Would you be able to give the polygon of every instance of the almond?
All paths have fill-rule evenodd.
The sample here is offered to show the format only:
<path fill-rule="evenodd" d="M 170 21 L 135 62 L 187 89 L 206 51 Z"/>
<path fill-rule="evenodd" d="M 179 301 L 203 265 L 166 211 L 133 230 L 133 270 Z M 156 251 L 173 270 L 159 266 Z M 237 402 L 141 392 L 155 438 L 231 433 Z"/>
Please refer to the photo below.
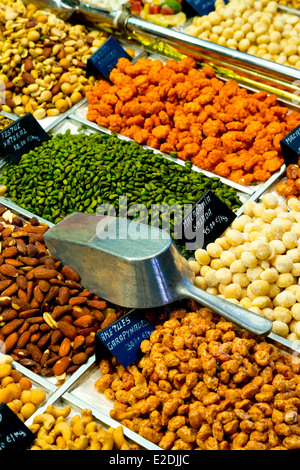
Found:
<path fill-rule="evenodd" d="M 81 316 L 74 321 L 74 325 L 81 328 L 87 328 L 91 326 L 95 323 L 95 319 L 90 315 L 85 315 Z"/>
<path fill-rule="evenodd" d="M 26 265 L 31 266 L 37 266 L 39 264 L 39 260 L 37 258 L 25 256 L 23 256 L 18 259 L 21 261 Z"/>
<path fill-rule="evenodd" d="M 4 258 L 12 258 L 16 256 L 19 252 L 17 246 L 12 246 L 5 248 L 1 253 Z"/>
<path fill-rule="evenodd" d="M 16 297 L 15 296 L 12 300 L 11 305 L 15 310 L 20 311 L 29 310 L 30 308 L 30 306 L 28 302 L 23 300 Z"/>
<path fill-rule="evenodd" d="M 28 343 L 25 349 L 29 351 L 32 358 L 35 362 L 39 363 L 42 357 L 42 352 L 40 348 L 35 344 L 31 343 Z M 33 334 L 32 336 L 34 336 Z"/>
<path fill-rule="evenodd" d="M 8 335 L 9 335 L 16 330 L 23 324 L 24 321 L 25 320 L 16 318 L 11 321 L 10 321 L 1 328 L 1 333 L 7 336 Z"/>
<path fill-rule="evenodd" d="M 19 336 L 17 332 L 13 332 L 5 339 L 4 343 L 4 347 L 5 353 L 7 353 L 11 351 L 14 347 L 16 344 L 19 338 Z"/>
<path fill-rule="evenodd" d="M 5 297 L 5 296 L 10 297 L 17 292 L 19 288 L 17 284 L 18 283 L 13 283 L 15 284 L 11 284 L 8 288 L 3 291 L 1 295 Z"/>
<path fill-rule="evenodd" d="M 50 287 L 50 285 L 48 281 L 44 280 L 39 280 L 38 282 L 38 286 L 39 286 L 42 292 L 47 293 L 49 291 Z"/>
<path fill-rule="evenodd" d="M 62 332 L 59 330 L 57 329 L 52 332 L 50 340 L 51 344 L 54 345 L 60 341 L 62 340 L 63 336 Z"/>
<path fill-rule="evenodd" d="M 34 298 L 38 303 L 42 303 L 44 299 L 44 295 L 39 286 L 37 284 L 34 288 L 33 293 Z"/>
<path fill-rule="evenodd" d="M 63 305 L 68 304 L 70 297 L 71 296 L 69 288 L 62 286 L 59 290 L 58 298 L 60 305 Z"/>
<path fill-rule="evenodd" d="M 77 365 L 81 365 L 85 363 L 88 359 L 88 355 L 84 352 L 80 352 L 76 354 L 72 357 L 72 362 Z"/>
<path fill-rule="evenodd" d="M 34 65 L 31 59 L 27 58 L 26 58 L 24 62 L 24 67 L 26 72 L 29 72 L 34 69 Z"/>
<path fill-rule="evenodd" d="M 28 331 L 24 331 L 20 336 L 16 345 L 16 348 L 21 349 L 23 349 L 29 341 L 31 336 L 31 333 L 27 330 Z"/>
<path fill-rule="evenodd" d="M 0 272 L 6 276 L 11 277 L 16 277 L 18 274 L 18 269 L 15 267 L 11 265 L 6 264 L 2 264 L 0 267 Z"/>
<path fill-rule="evenodd" d="M 35 79 L 34 78 L 31 74 L 30 72 L 24 72 L 22 76 L 23 79 L 26 84 L 29 85 L 35 83 Z M 24 228 L 26 231 L 25 227 Z"/>
<path fill-rule="evenodd" d="M 88 306 L 92 308 L 94 308 L 98 310 L 105 310 L 107 307 L 107 302 L 103 300 L 88 300 L 87 303 Z"/>
<path fill-rule="evenodd" d="M 86 303 L 86 297 L 78 296 L 74 297 L 71 297 L 69 300 L 69 305 L 76 306 L 74 305 L 79 305 L 83 303 Z"/>
<path fill-rule="evenodd" d="M 64 338 L 60 346 L 58 353 L 60 357 L 66 356 L 69 355 L 71 348 L 72 347 L 71 342 L 69 338 Z"/>
<path fill-rule="evenodd" d="M 52 330 L 45 333 L 43 335 L 37 343 L 37 346 L 43 351 L 50 340 L 52 334 Z"/>
<path fill-rule="evenodd" d="M 74 340 L 73 345 L 73 349 L 78 349 L 84 345 L 86 340 L 85 336 L 81 335 L 78 335 Z"/>
<path fill-rule="evenodd" d="M 19 238 L 16 241 L 16 245 L 20 254 L 24 256 L 27 252 L 27 248 L 26 244 L 23 239 Z"/>
<path fill-rule="evenodd" d="M 10 308 L 6 308 L 0 315 L 0 321 L 9 321 L 14 319 L 18 317 L 18 312 L 15 310 Z"/>
<path fill-rule="evenodd" d="M 8 279 L 4 280 L 1 280 L 0 283 L 0 292 L 4 291 L 8 286 L 9 288 L 10 283 L 11 285 L 12 280 Z"/>
<path fill-rule="evenodd" d="M 57 270 L 49 269 L 41 267 L 36 267 L 31 271 L 35 279 L 41 279 L 48 280 L 46 279 L 56 278 L 58 274 L 58 272 Z M 1 265 L 0 268 L 2 267 Z"/>
<path fill-rule="evenodd" d="M 61 274 L 63 275 L 65 279 L 70 280 L 77 282 L 80 280 L 80 276 L 78 274 L 75 270 L 68 266 L 64 266 L 61 270 Z"/>
<path fill-rule="evenodd" d="M 18 286 L 18 287 L 24 290 L 27 288 L 28 282 L 24 275 L 20 275 L 16 277 L 16 282 Z"/>
<path fill-rule="evenodd" d="M 65 336 L 71 340 L 73 340 L 75 339 L 77 335 L 77 331 L 76 327 L 69 323 L 61 320 L 60 320 L 57 322 L 58 328 L 63 334 Z"/>
<path fill-rule="evenodd" d="M 70 305 L 66 305 L 62 306 L 55 306 L 52 313 L 52 317 L 55 319 L 53 320 L 57 320 L 67 313 L 72 311 L 73 309 L 74 308 Z"/>
<path fill-rule="evenodd" d="M 71 364 L 71 360 L 69 356 L 65 356 L 63 357 L 62 357 L 54 364 L 53 369 L 53 373 L 57 376 L 59 376 L 63 374 Z"/>

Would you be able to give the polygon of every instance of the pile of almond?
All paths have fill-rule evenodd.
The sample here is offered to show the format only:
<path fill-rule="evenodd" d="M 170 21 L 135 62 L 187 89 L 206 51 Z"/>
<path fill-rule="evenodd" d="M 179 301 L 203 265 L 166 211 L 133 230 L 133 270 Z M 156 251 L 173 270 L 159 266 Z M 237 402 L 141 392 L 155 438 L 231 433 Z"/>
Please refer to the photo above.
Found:
<path fill-rule="evenodd" d="M 110 308 L 106 302 L 81 286 L 79 276 L 72 268 L 62 265 L 59 259 L 50 256 L 42 237 L 49 227 L 33 218 L 28 222 L 24 222 L 0 203 L 0 352 L 11 355 L 15 360 L 36 373 L 45 376 L 55 376 L 63 382 L 67 374 L 71 374 L 87 361 L 90 356 L 94 354 L 95 334 L 116 320 L 124 311 L 117 307 Z"/>

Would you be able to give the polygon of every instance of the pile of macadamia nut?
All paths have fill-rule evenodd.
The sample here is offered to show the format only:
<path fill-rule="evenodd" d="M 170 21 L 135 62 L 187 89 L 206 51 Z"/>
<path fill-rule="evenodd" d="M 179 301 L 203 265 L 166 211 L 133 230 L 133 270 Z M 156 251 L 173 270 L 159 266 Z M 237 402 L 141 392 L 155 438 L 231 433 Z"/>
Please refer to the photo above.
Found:
<path fill-rule="evenodd" d="M 215 10 L 206 15 L 200 17 L 196 16 L 186 32 L 191 35 L 224 46 L 285 65 L 300 69 L 300 20 L 299 16 L 278 10 L 278 2 L 266 0 L 230 0 L 227 4 L 222 0 L 215 0 Z"/>
<path fill-rule="evenodd" d="M 3 0 L 0 6 L 0 82 L 5 83 L 5 102 L 0 107 L 3 111 L 16 113 L 19 117 L 30 111 L 36 119 L 60 115 L 80 101 L 95 82 L 95 76 L 87 78 L 86 73 L 87 60 L 103 43 L 108 38 L 99 31 L 88 31 L 83 25 L 72 25 L 58 18 L 54 13 L 38 10 L 36 6 L 32 4 L 25 6 L 21 0 Z"/>
<path fill-rule="evenodd" d="M 195 251 L 195 260 L 190 260 L 190 265 L 195 274 L 195 285 L 204 290 L 236 304 L 248 310 L 256 313 L 272 321 L 273 325 L 272 332 L 300 345 L 300 201 L 295 198 L 289 199 L 287 203 L 279 203 L 278 197 L 271 192 L 263 196 L 261 202 L 246 201 L 243 208 L 243 214 L 235 219 L 227 230 L 213 243 L 208 244 L 206 249 L 199 249 Z"/>

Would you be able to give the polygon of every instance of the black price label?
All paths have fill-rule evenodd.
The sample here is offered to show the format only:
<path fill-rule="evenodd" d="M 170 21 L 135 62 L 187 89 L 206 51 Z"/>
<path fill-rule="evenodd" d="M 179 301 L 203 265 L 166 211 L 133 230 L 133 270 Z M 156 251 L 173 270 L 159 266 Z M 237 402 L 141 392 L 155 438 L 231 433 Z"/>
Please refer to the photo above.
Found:
<path fill-rule="evenodd" d="M 215 10 L 215 0 L 186 0 L 187 3 L 200 15 L 206 15 L 211 12 Z M 228 3 L 229 0 L 225 0 L 225 4 Z"/>
<path fill-rule="evenodd" d="M 108 357 L 112 354 L 125 367 L 126 367 L 136 361 L 139 357 L 140 345 L 142 341 L 148 339 L 155 328 L 145 317 L 145 312 L 141 310 L 134 310 L 123 316 L 106 328 L 96 334 L 96 362 L 100 362 L 101 359 Z"/>
<path fill-rule="evenodd" d="M 292 131 L 280 141 L 281 148 L 285 164 L 287 166 L 293 163 L 298 159 L 300 152 L 300 125 L 299 125 Z"/>
<path fill-rule="evenodd" d="M 236 214 L 211 191 L 209 189 L 184 217 L 179 223 L 176 228 L 176 232 L 181 234 L 181 239 L 185 242 L 187 250 L 195 250 L 199 248 L 205 248 L 209 243 L 213 242 L 228 228 L 232 221 L 236 218 Z"/>
<path fill-rule="evenodd" d="M 18 163 L 18 162 L 22 156 L 49 139 L 51 138 L 41 126 L 31 113 L 28 113 L 0 131 L 0 153 L 5 157 L 11 159 L 14 163 Z"/>
<path fill-rule="evenodd" d="M 20 450 L 18 451 L 26 450 L 31 444 L 35 440 L 35 436 L 30 430 L 6 404 L 2 403 L 0 406 L 0 450 Z"/>
<path fill-rule="evenodd" d="M 103 75 L 107 79 L 109 79 L 110 71 L 116 66 L 119 59 L 123 57 L 131 60 L 131 58 L 120 44 L 111 36 L 110 36 L 96 52 L 88 59 L 87 64 L 87 76 L 96 75 Z"/>

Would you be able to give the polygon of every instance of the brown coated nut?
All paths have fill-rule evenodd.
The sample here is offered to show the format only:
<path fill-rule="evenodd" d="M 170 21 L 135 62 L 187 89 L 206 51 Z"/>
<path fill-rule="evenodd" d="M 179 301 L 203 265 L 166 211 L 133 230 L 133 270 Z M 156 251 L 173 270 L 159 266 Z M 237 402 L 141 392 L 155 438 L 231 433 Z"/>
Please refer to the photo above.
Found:
<path fill-rule="evenodd" d="M 60 345 L 58 353 L 60 357 L 66 356 L 69 355 L 70 352 L 72 347 L 71 342 L 69 338 L 64 338 L 61 344 Z"/>
<path fill-rule="evenodd" d="M 86 340 L 85 336 L 81 335 L 78 335 L 74 340 L 73 345 L 73 349 L 75 350 L 80 348 L 84 345 Z"/>
<path fill-rule="evenodd" d="M 31 272 L 34 278 L 37 279 L 41 279 L 46 280 L 50 279 L 55 278 L 58 276 L 58 271 L 41 267 L 35 267 Z M 1 269 L 1 265 L 0 267 Z"/>
<path fill-rule="evenodd" d="M 18 283 L 13 283 L 15 284 L 12 284 L 3 291 L 1 295 L 5 296 L 10 297 L 17 292 L 19 288 L 17 284 Z"/>
<path fill-rule="evenodd" d="M 9 279 L 5 279 L 0 281 L 0 292 L 3 292 L 12 282 L 13 281 Z"/>
<path fill-rule="evenodd" d="M 13 320 L 9 322 L 0 329 L 1 333 L 5 335 L 9 335 L 16 330 L 23 324 L 24 321 L 25 320 L 16 318 L 16 319 Z"/>
<path fill-rule="evenodd" d="M 68 322 L 60 320 L 57 322 L 57 326 L 58 328 L 63 334 L 65 336 L 71 340 L 73 340 L 75 339 L 77 335 L 77 331 L 76 327 Z"/>
<path fill-rule="evenodd" d="M 11 246 L 6 248 L 1 252 L 1 253 L 4 258 L 12 258 L 17 255 L 19 251 L 17 247 L 18 246 Z"/>
<path fill-rule="evenodd" d="M 20 335 L 20 336 L 16 345 L 16 348 L 19 349 L 23 349 L 29 341 L 31 336 L 31 333 L 27 330 Z"/>
<path fill-rule="evenodd" d="M 77 272 L 73 269 L 68 266 L 64 266 L 61 270 L 61 274 L 66 278 L 64 279 L 71 280 L 77 282 L 79 282 L 80 278 Z"/>
<path fill-rule="evenodd" d="M 19 338 L 19 336 L 17 332 L 14 332 L 7 336 L 4 342 L 4 350 L 6 354 L 10 352 L 13 349 L 17 342 Z M 1 349 L 2 351 L 2 346 Z"/>
<path fill-rule="evenodd" d="M 0 272 L 6 276 L 11 277 L 15 277 L 17 276 L 19 271 L 18 270 L 17 268 L 11 265 L 6 264 L 2 264 L 0 267 Z"/>
<path fill-rule="evenodd" d="M 95 323 L 95 319 L 90 315 L 82 315 L 74 321 L 74 325 L 81 328 L 86 328 L 90 327 Z"/>
<path fill-rule="evenodd" d="M 81 365 L 87 362 L 88 358 L 88 355 L 84 352 L 80 352 L 76 354 L 72 357 L 72 362 L 76 365 Z"/>
<path fill-rule="evenodd" d="M 35 300 L 39 303 L 42 303 L 44 299 L 44 295 L 39 286 L 38 285 L 34 287 L 33 292 L 33 296 Z"/>
<path fill-rule="evenodd" d="M 28 350 L 33 360 L 38 363 L 41 361 L 42 356 L 42 352 L 40 348 L 35 344 L 31 343 L 28 343 L 26 347 L 26 350 Z"/>
<path fill-rule="evenodd" d="M 27 85 L 33 84 L 35 83 L 35 79 L 34 78 L 31 74 L 30 72 L 24 72 L 22 76 L 22 77 L 24 81 Z"/>
<path fill-rule="evenodd" d="M 101 311 L 107 308 L 107 302 L 103 300 L 88 300 L 87 303 L 88 306 L 92 308 L 94 308 Z"/>
<path fill-rule="evenodd" d="M 27 57 L 24 62 L 24 67 L 26 72 L 29 72 L 34 69 L 34 65 L 32 61 L 32 60 Z"/>
<path fill-rule="evenodd" d="M 53 371 L 54 375 L 59 376 L 61 376 L 68 368 L 71 364 L 71 358 L 68 356 L 63 356 L 65 357 L 61 357 L 58 361 L 56 361 L 53 367 Z"/>
<path fill-rule="evenodd" d="M 70 290 L 68 287 L 62 286 L 59 290 L 58 298 L 60 305 L 64 305 L 67 304 L 71 296 L 70 291 Z"/>

